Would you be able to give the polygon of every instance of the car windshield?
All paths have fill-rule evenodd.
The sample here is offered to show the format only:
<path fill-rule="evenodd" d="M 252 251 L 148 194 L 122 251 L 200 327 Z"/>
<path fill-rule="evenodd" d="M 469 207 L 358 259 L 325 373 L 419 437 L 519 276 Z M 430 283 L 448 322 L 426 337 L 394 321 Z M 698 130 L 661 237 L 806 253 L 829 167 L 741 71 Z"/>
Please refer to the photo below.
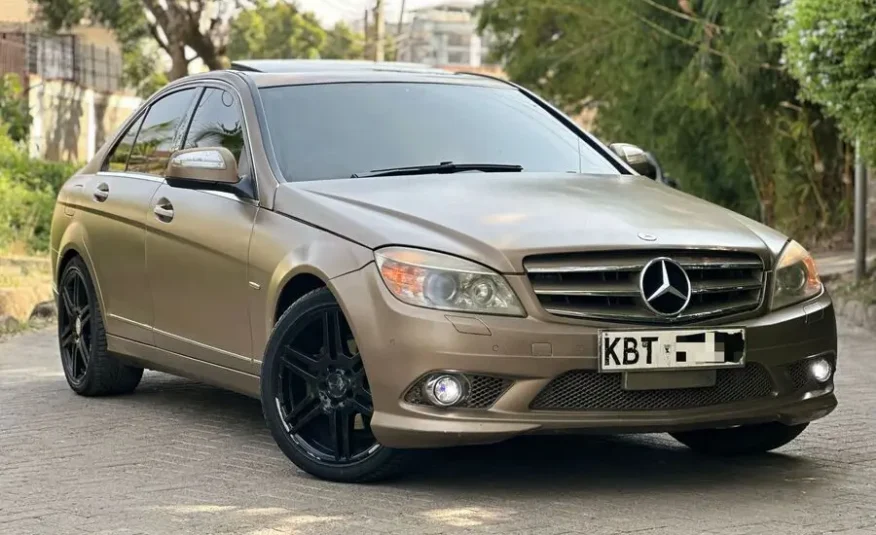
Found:
<path fill-rule="evenodd" d="M 524 172 L 574 172 L 616 174 L 617 169 L 573 131 L 513 86 L 506 87 L 429 83 L 336 83 L 262 88 L 261 93 L 274 153 L 286 181 L 301 181 L 346 178 L 375 170 L 432 165 L 448 162 L 456 164 L 501 164 L 521 166 Z"/>

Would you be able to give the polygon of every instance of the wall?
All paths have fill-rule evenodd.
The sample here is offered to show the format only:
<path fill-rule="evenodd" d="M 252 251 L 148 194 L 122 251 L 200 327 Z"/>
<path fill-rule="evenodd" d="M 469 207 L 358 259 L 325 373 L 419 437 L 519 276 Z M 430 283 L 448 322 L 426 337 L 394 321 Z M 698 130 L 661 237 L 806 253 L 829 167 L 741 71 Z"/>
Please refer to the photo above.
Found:
<path fill-rule="evenodd" d="M 0 0 L 0 17 L 5 22 L 24 23 L 32 21 L 32 12 L 33 8 L 29 1 L 23 0 Z"/>
<path fill-rule="evenodd" d="M 102 144 L 141 103 L 141 99 L 127 94 L 101 93 L 63 80 L 43 80 L 32 74 L 30 80 L 29 103 L 33 120 L 30 138 L 30 156 L 74 162 L 89 160 Z"/>

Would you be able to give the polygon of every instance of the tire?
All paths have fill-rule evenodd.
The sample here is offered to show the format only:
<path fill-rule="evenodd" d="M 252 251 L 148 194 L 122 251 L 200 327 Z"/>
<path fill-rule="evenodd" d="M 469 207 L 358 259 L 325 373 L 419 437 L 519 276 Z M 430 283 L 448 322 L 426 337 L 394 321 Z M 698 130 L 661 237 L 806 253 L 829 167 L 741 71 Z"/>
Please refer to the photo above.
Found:
<path fill-rule="evenodd" d="M 345 318 L 335 298 L 327 288 L 321 288 L 304 295 L 286 310 L 275 326 L 269 339 L 261 371 L 261 400 L 266 423 L 280 449 L 299 468 L 318 478 L 340 482 L 372 482 L 395 476 L 403 471 L 410 456 L 410 452 L 385 447 L 379 444 L 370 432 L 370 419 L 373 407 L 364 367 Z M 357 417 L 362 426 L 356 430 Z"/>
<path fill-rule="evenodd" d="M 144 368 L 129 365 L 108 354 L 106 334 L 99 301 L 91 278 L 83 261 L 77 256 L 64 267 L 58 287 L 58 334 L 62 365 L 68 385 L 77 394 L 85 396 L 99 396 L 125 394 L 132 392 L 140 382 Z"/>
<path fill-rule="evenodd" d="M 802 433 L 807 428 L 808 423 L 790 426 L 774 422 L 723 429 L 711 429 L 672 433 L 674 438 L 694 451 L 707 454 L 724 456 L 749 455 L 764 453 L 788 444 Z"/>

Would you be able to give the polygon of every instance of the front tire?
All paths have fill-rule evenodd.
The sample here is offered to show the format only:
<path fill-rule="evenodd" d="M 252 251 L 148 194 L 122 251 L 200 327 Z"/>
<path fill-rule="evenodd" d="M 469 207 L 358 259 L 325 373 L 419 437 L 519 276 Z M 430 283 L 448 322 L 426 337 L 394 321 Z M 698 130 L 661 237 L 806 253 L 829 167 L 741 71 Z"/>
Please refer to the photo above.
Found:
<path fill-rule="evenodd" d="M 759 454 L 781 447 L 789 443 L 801 434 L 807 428 L 808 423 L 790 426 L 785 425 L 778 422 L 772 422 L 725 429 L 711 429 L 672 433 L 673 438 L 695 451 L 707 454 L 727 456 Z"/>
<path fill-rule="evenodd" d="M 143 368 L 125 364 L 108 353 L 105 327 L 95 289 L 84 262 L 77 256 L 65 266 L 60 279 L 58 291 L 58 324 L 59 342 L 62 365 L 68 385 L 77 394 L 85 396 L 113 395 L 130 393 L 138 386 L 143 373 Z"/>
<path fill-rule="evenodd" d="M 371 433 L 370 424 L 373 408 L 369 384 L 353 335 L 337 301 L 326 287 L 308 293 L 293 304 L 279 319 L 269 339 L 261 372 L 261 401 L 266 422 L 278 446 L 293 463 L 306 472 L 322 479 L 343 482 L 363 482 L 383 479 L 401 472 L 407 453 L 382 446 Z"/>

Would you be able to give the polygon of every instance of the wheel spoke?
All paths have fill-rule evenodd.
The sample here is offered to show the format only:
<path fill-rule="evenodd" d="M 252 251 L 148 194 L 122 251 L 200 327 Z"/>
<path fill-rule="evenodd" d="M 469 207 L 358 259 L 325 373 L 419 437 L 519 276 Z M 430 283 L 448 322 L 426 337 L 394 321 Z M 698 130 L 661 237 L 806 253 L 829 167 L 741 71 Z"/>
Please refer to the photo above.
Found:
<path fill-rule="evenodd" d="M 70 349 L 69 356 L 70 364 L 70 373 L 71 377 L 75 378 L 78 376 L 77 371 L 78 359 L 77 354 L 79 350 L 79 346 L 78 343 L 74 343 Z"/>
<path fill-rule="evenodd" d="M 341 330 L 341 326 L 339 310 L 333 309 L 324 313 L 323 318 L 323 345 L 328 356 L 334 360 L 338 360 L 340 356 L 345 355 Z"/>
<path fill-rule="evenodd" d="M 285 352 L 281 359 L 284 366 L 300 377 L 308 381 L 316 381 L 316 377 L 310 370 L 310 364 L 314 362 L 313 359 L 304 353 L 289 346 L 285 346 Z"/>
<path fill-rule="evenodd" d="M 84 339 L 80 337 L 77 346 L 78 344 L 79 351 L 81 358 L 83 366 L 87 366 L 90 357 L 90 353 L 86 347 Z"/>
<path fill-rule="evenodd" d="M 350 401 L 358 413 L 364 416 L 368 416 L 372 415 L 373 411 L 371 407 L 370 403 L 365 403 L 360 399 L 354 398 Z"/>
<path fill-rule="evenodd" d="M 91 311 L 87 305 L 82 308 L 82 311 L 79 317 L 80 319 L 83 331 L 84 333 L 86 325 L 87 325 L 91 318 Z"/>
<path fill-rule="evenodd" d="M 64 287 L 61 292 L 61 299 L 64 310 L 67 316 L 71 321 L 75 321 L 76 309 L 68 288 Z"/>
<path fill-rule="evenodd" d="M 294 434 L 299 432 L 302 428 L 317 416 L 322 413 L 320 403 L 305 403 L 302 411 L 294 424 L 290 424 L 290 433 Z M 288 419 L 286 423 L 290 423 Z"/>
<path fill-rule="evenodd" d="M 351 457 L 351 432 L 353 424 L 353 416 L 339 410 L 336 410 L 330 413 L 330 430 L 332 447 L 336 461 L 340 461 Z"/>
<path fill-rule="evenodd" d="M 65 326 L 60 335 L 60 344 L 62 348 L 66 348 L 74 342 L 73 335 L 73 328 L 72 324 Z"/>
<path fill-rule="evenodd" d="M 78 311 L 82 307 L 81 294 L 80 296 L 81 282 L 80 277 L 76 276 L 75 275 L 71 282 L 71 286 L 72 300 Z"/>
<path fill-rule="evenodd" d="M 314 404 L 318 404 L 318 398 L 314 395 L 309 395 L 298 403 L 295 403 L 292 410 L 284 417 L 284 421 L 288 424 L 292 424 L 299 416 L 307 410 L 312 409 Z"/>

